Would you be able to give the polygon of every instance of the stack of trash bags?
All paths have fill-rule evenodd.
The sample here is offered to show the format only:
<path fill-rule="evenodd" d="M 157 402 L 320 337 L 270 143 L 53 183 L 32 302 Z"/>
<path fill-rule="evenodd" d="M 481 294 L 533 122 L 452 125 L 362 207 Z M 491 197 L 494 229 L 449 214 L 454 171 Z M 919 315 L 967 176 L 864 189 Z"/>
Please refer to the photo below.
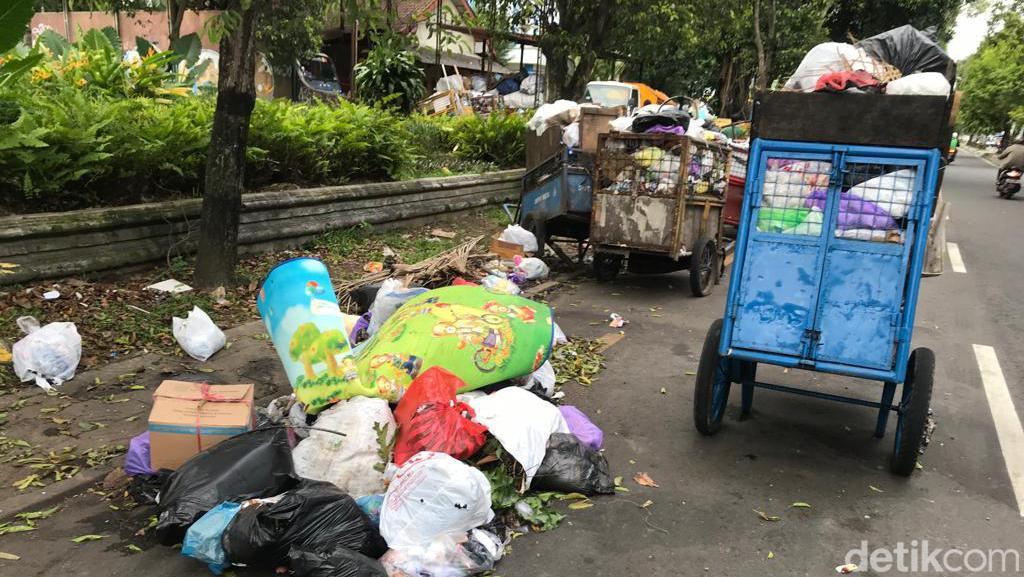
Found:
<path fill-rule="evenodd" d="M 554 373 L 547 359 L 555 342 L 565 342 L 546 305 L 468 285 L 419 292 L 398 305 L 380 302 L 377 311 L 394 309 L 369 339 L 354 348 L 334 342 L 334 364 L 314 352 L 335 338 L 313 338 L 305 323 L 317 325 L 319 336 L 331 332 L 323 317 L 345 320 L 316 304 L 297 309 L 300 297 L 278 298 L 272 272 L 259 296 L 269 331 L 283 357 L 298 359 L 300 377 L 328 366 L 356 366 L 354 381 L 342 379 L 329 404 L 314 407 L 302 400 L 301 389 L 257 411 L 256 428 L 201 451 L 173 472 L 150 469 L 147 435 L 133 439 L 124 470 L 134 476 L 130 490 L 139 502 L 158 503 L 157 538 L 166 545 L 182 543 L 182 554 L 202 562 L 218 575 L 233 565 L 289 569 L 299 577 L 461 577 L 490 571 L 501 558 L 511 530 L 522 530 L 530 524 L 516 508 L 494 512 L 488 475 L 500 466 L 517 477 L 522 489 L 598 495 L 616 492 L 607 461 L 602 454 L 603 432 L 577 408 L 557 404 Z M 288 267 L 308 300 L 333 300 L 328 280 L 295 274 L 298 265 L 309 274 L 320 270 L 314 261 Z M 360 382 L 364 376 L 371 376 L 372 394 Z M 394 290 L 376 298 L 393 298 Z"/>

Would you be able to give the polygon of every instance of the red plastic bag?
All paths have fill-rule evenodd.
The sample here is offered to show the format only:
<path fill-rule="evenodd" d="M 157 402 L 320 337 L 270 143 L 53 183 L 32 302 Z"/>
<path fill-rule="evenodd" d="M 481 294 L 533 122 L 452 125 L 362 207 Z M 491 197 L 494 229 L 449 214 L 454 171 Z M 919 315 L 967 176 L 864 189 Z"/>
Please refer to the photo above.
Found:
<path fill-rule="evenodd" d="M 440 367 L 435 366 L 428 369 L 413 380 L 393 413 L 399 427 L 394 453 L 395 464 L 400 466 L 417 453 L 423 451 L 444 452 L 458 459 L 465 459 L 477 452 L 485 444 L 487 427 L 473 421 L 475 414 L 470 405 L 456 401 L 456 391 L 465 384 L 455 375 Z"/>

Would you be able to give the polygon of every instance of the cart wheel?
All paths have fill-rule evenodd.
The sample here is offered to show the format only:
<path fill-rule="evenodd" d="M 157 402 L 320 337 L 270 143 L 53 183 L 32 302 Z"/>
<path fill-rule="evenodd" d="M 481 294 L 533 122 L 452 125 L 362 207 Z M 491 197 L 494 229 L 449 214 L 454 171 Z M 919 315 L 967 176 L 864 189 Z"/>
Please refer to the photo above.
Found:
<path fill-rule="evenodd" d="M 698 240 L 691 256 L 690 271 L 690 286 L 692 294 L 697 297 L 702 297 L 710 294 L 715 283 L 718 255 L 715 243 L 712 239 L 703 238 Z"/>
<path fill-rule="evenodd" d="M 538 258 L 543 258 L 546 248 L 547 241 L 545 221 L 530 214 L 524 219 L 523 228 L 532 233 L 537 239 L 538 249 L 535 255 Z"/>
<path fill-rule="evenodd" d="M 702 351 L 695 381 L 694 404 L 694 420 L 697 430 L 704 435 L 710 436 L 716 433 L 720 426 L 725 410 L 731 385 L 728 368 L 728 359 L 721 357 L 718 351 L 723 323 L 722 319 L 717 319 L 712 324 L 706 336 Z"/>
<path fill-rule="evenodd" d="M 915 469 L 926 426 L 934 377 L 935 357 L 932 350 L 925 348 L 917 348 L 910 354 L 899 410 L 895 438 L 895 446 L 890 465 L 891 471 L 897 475 L 910 476 Z"/>
<path fill-rule="evenodd" d="M 593 269 L 596 279 L 601 282 L 605 282 L 613 280 L 620 272 L 622 265 L 623 257 L 620 255 L 607 253 L 595 252 L 593 260 Z"/>

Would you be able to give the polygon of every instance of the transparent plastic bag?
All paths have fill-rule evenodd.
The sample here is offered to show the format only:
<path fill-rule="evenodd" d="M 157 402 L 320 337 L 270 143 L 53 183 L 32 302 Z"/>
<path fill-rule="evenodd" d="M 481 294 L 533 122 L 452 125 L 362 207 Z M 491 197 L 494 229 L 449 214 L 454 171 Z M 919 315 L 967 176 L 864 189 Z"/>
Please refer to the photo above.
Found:
<path fill-rule="evenodd" d="M 524 276 L 529 280 L 537 280 L 545 278 L 549 275 L 550 270 L 544 261 L 538 258 L 531 257 L 525 258 L 518 256 L 514 259 L 516 271 Z"/>
<path fill-rule="evenodd" d="M 516 224 L 512 224 L 507 226 L 505 230 L 499 235 L 499 240 L 515 244 L 522 245 L 524 252 L 536 252 L 538 249 L 538 242 L 535 235 L 531 232 Z"/>
<path fill-rule="evenodd" d="M 238 512 L 240 507 L 237 503 L 226 502 L 218 505 L 204 515 L 187 530 L 181 551 L 182 555 L 193 558 L 208 565 L 209 569 L 216 575 L 221 575 L 226 567 L 230 565 L 229 561 L 222 545 L 222 535 L 227 527 Z"/>
<path fill-rule="evenodd" d="M 460 540 L 449 537 L 439 539 L 427 546 L 400 550 L 390 549 L 380 560 L 390 577 L 465 577 L 491 571 L 504 554 L 504 544 L 498 536 L 486 530 L 474 529 Z"/>
<path fill-rule="evenodd" d="M 224 334 L 214 323 L 207 313 L 198 307 L 194 307 L 185 320 L 178 317 L 172 317 L 172 332 L 177 342 L 188 355 L 199 361 L 206 361 L 224 346 L 226 342 L 226 338 Z"/>
<path fill-rule="evenodd" d="M 12 356 L 15 373 L 23 383 L 34 380 L 39 387 L 49 391 L 73 378 L 81 357 L 81 338 L 74 323 L 66 322 L 54 322 L 41 327 L 34 317 L 20 317 L 17 321 L 18 326 L 27 334 L 12 346 Z"/>
<path fill-rule="evenodd" d="M 375 334 L 386 320 L 392 316 L 405 302 L 415 296 L 427 291 L 428 289 L 420 287 L 407 289 L 399 279 L 387 279 L 382 284 L 369 310 L 371 314 L 367 331 L 369 335 Z"/>
<path fill-rule="evenodd" d="M 383 431 L 388 445 L 396 433 L 397 425 L 386 400 L 359 396 L 340 402 L 320 414 L 308 438 L 300 442 L 292 452 L 296 474 L 303 478 L 331 483 L 355 497 L 383 493 L 385 488 L 381 464 L 388 461 L 389 457 L 381 458 L 377 431 Z"/>

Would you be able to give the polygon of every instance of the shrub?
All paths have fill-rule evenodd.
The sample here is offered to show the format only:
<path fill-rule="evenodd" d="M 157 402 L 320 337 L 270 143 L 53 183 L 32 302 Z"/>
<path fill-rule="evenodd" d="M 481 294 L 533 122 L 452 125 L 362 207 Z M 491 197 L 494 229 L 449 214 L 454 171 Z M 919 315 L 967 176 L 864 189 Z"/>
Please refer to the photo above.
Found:
<path fill-rule="evenodd" d="M 487 116 L 469 116 L 459 117 L 455 123 L 453 135 L 457 146 L 456 151 L 460 158 L 491 163 L 504 168 L 519 167 L 525 165 L 525 147 L 524 142 L 525 118 L 519 114 L 493 113 Z"/>

